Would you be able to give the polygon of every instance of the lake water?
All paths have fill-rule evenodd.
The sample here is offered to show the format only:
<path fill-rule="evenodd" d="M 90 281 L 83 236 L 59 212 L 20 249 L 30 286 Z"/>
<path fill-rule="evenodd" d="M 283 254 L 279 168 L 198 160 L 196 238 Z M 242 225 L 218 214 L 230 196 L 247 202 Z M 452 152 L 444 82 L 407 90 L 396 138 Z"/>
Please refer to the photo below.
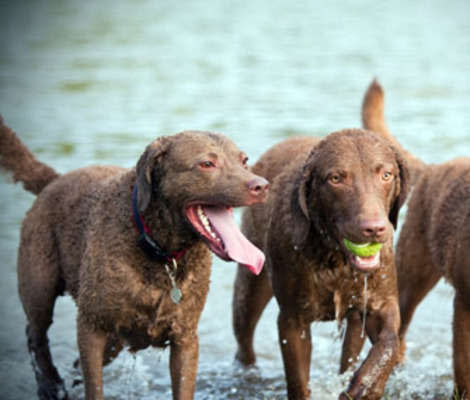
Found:
<path fill-rule="evenodd" d="M 470 155 L 470 1 L 378 2 L 373 0 L 316 2 L 308 1 L 253 0 L 249 2 L 223 1 L 55 1 L 0 1 L 0 113 L 39 158 L 62 172 L 93 163 L 133 166 L 147 143 L 157 136 L 187 129 L 215 130 L 229 135 L 254 160 L 271 145 L 293 134 L 322 136 L 332 131 L 360 125 L 359 110 L 364 90 L 375 75 L 386 89 L 386 113 L 390 127 L 404 146 L 429 163 Z M 231 300 L 235 266 L 214 258 L 211 289 L 199 328 L 201 343 L 196 399 L 285 399 L 285 386 L 276 328 L 277 307 L 273 301 L 263 315 L 256 336 L 259 370 L 243 373 L 233 366 L 235 343 L 231 328 Z M 0 177 L 0 253 L 3 260 L 0 284 L 0 400 L 34 399 L 36 387 L 27 352 L 24 332 L 25 320 L 16 290 L 16 256 L 21 220 L 35 197 Z M 386 389 L 386 399 L 444 399 L 452 391 L 451 346 L 452 289 L 442 281 L 421 305 L 409 330 L 407 363 L 392 374 Z M 164 399 L 171 398 L 167 351 L 147 350 L 134 356 L 124 352 L 105 372 L 105 392 L 108 399 Z M 337 376 L 341 344 L 334 323 L 319 323 L 312 326 L 314 349 L 311 367 L 312 399 L 335 399 L 345 384 L 345 379 Z M 78 376 L 71 365 L 77 356 L 75 333 L 75 306 L 69 298 L 59 299 L 50 333 L 52 351 L 72 399 L 83 399 L 83 385 L 71 386 Z"/>

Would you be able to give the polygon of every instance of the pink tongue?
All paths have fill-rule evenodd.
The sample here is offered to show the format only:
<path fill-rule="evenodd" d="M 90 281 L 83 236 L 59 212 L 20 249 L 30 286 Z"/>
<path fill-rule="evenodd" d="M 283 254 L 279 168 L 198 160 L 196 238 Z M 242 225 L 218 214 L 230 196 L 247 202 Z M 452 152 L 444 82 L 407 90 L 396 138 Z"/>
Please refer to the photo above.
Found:
<path fill-rule="evenodd" d="M 225 248 L 230 258 L 239 263 L 244 265 L 252 272 L 257 275 L 261 272 L 265 259 L 264 253 L 251 243 L 247 239 L 240 231 L 234 219 L 232 210 L 224 207 L 203 207 L 204 212 L 219 235 L 225 244 Z"/>

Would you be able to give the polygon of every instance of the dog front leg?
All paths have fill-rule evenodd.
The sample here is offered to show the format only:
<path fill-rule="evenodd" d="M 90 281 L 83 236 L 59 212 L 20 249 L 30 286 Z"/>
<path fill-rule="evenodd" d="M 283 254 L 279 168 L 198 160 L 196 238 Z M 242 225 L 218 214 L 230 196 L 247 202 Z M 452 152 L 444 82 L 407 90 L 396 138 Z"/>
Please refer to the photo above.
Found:
<path fill-rule="evenodd" d="M 103 400 L 103 383 L 102 379 L 103 357 L 107 339 L 107 335 L 103 332 L 96 330 L 91 327 L 79 316 L 77 324 L 77 336 L 80 355 L 80 363 L 83 375 L 85 387 L 85 400 Z"/>
<path fill-rule="evenodd" d="M 172 386 L 173 398 L 175 400 L 188 400 L 193 399 L 194 394 L 199 352 L 199 340 L 197 334 L 196 334 L 171 342 L 170 357 L 170 369 Z"/>
<path fill-rule="evenodd" d="M 354 375 L 346 392 L 341 394 L 339 398 L 343 400 L 358 399 L 377 400 L 382 397 L 387 380 L 393 368 L 397 364 L 399 344 L 398 332 L 400 320 L 398 305 L 396 302 L 391 302 L 386 309 L 381 310 L 378 314 L 372 315 L 367 317 L 367 333 L 373 344 L 373 345 L 367 357 Z"/>
<path fill-rule="evenodd" d="M 454 390 L 456 399 L 470 400 L 470 308 L 468 302 L 465 301 L 465 296 L 461 293 L 457 292 L 454 299 L 453 335 L 453 356 L 455 389 Z"/>
<path fill-rule="evenodd" d="M 283 358 L 285 374 L 287 383 L 288 400 L 302 400 L 309 399 L 310 391 L 308 386 L 309 382 L 310 362 L 312 349 L 310 327 L 303 324 L 295 318 L 289 317 L 289 313 L 281 311 L 278 318 L 279 341 Z"/>
<path fill-rule="evenodd" d="M 347 324 L 345 336 L 343 342 L 339 374 L 342 374 L 349 368 L 357 362 L 360 353 L 365 341 L 365 334 L 362 333 L 363 326 L 361 313 L 357 310 L 353 309 L 348 312 L 347 317 Z"/>

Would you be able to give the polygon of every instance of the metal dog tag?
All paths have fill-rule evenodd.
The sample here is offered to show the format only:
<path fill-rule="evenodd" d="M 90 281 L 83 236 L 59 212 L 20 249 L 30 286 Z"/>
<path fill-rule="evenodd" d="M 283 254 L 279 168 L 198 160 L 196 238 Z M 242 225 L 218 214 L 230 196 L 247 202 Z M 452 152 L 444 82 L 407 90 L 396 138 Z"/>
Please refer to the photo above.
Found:
<path fill-rule="evenodd" d="M 165 268 L 168 275 L 169 276 L 172 288 L 170 292 L 170 297 L 174 304 L 178 304 L 181 300 L 182 296 L 182 294 L 181 290 L 177 287 L 175 278 L 175 274 L 177 267 L 177 263 L 175 259 L 174 258 L 170 261 L 172 261 L 172 270 L 168 264 L 165 264 Z"/>
<path fill-rule="evenodd" d="M 179 304 L 180 301 L 182 297 L 182 293 L 180 289 L 178 287 L 174 286 L 173 287 L 170 292 L 170 297 L 174 304 Z"/>

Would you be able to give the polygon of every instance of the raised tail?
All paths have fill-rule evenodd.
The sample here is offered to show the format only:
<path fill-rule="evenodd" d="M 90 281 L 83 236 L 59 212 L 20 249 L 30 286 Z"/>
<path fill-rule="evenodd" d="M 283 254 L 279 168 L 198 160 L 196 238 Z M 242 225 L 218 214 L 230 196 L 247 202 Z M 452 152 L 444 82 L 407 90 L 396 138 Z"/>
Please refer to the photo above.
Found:
<path fill-rule="evenodd" d="M 384 113 L 384 92 L 381 86 L 375 78 L 369 86 L 364 96 L 361 112 L 363 127 L 379 134 L 388 140 L 404 154 L 409 166 L 411 178 L 411 184 L 413 185 L 421 174 L 425 167 L 425 163 L 421 160 L 403 148 L 399 142 L 391 133 L 386 123 Z"/>
<path fill-rule="evenodd" d="M 0 168 L 1 168 L 12 174 L 14 182 L 22 182 L 25 189 L 37 195 L 52 181 L 60 175 L 55 170 L 47 165 L 37 160 L 27 147 L 21 141 L 17 136 L 4 122 L 0 115 Z"/>
<path fill-rule="evenodd" d="M 374 131 L 389 140 L 396 145 L 401 147 L 397 141 L 390 132 L 386 123 L 384 113 L 384 92 L 381 86 L 375 78 L 369 86 L 364 96 L 361 113 L 363 126 L 366 129 Z"/>

